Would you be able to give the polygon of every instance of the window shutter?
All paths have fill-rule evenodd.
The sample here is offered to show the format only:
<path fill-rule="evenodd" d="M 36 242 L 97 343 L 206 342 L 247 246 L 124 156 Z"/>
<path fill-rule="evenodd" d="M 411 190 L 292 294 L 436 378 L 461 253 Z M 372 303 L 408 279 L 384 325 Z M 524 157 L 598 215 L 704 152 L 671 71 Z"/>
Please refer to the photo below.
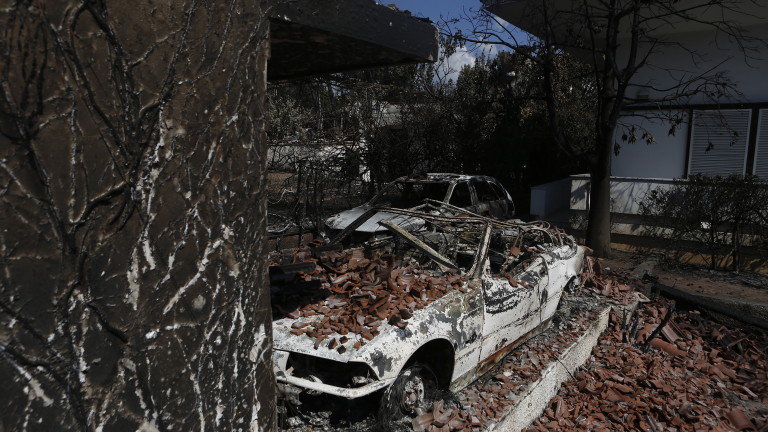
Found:
<path fill-rule="evenodd" d="M 761 180 L 768 181 L 768 109 L 761 109 L 760 112 L 757 132 L 756 149 L 754 165 L 754 174 L 758 176 Z"/>
<path fill-rule="evenodd" d="M 694 111 L 694 120 L 692 132 L 689 166 L 689 174 L 724 175 L 745 173 L 747 146 L 751 114 L 751 110 L 721 110 L 719 111 Z"/>

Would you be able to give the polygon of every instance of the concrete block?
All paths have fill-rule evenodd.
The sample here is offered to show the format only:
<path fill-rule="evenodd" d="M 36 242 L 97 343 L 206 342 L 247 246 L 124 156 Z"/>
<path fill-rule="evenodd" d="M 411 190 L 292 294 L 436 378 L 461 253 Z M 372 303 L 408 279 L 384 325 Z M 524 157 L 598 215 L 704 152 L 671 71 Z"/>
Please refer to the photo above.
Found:
<path fill-rule="evenodd" d="M 611 309 L 610 305 L 601 311 L 595 321 L 577 341 L 563 352 L 558 361 L 553 362 L 543 371 L 539 380 L 531 384 L 526 391 L 519 396 L 510 410 L 502 419 L 487 429 L 507 432 L 521 431 L 542 414 L 550 400 L 557 394 L 563 382 L 570 379 L 575 370 L 584 364 L 589 357 L 600 336 L 608 324 Z"/>

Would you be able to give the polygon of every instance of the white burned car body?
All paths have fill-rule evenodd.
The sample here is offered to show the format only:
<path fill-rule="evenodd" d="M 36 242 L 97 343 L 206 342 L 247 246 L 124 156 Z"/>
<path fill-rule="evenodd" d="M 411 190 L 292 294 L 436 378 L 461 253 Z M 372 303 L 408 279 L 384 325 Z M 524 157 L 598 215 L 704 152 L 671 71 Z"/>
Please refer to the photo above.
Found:
<path fill-rule="evenodd" d="M 555 312 L 564 288 L 575 281 L 580 271 L 584 253 L 568 235 L 539 223 L 495 220 L 454 208 L 440 216 L 442 207 L 426 204 L 418 211 L 391 209 L 372 209 L 341 233 L 340 238 L 354 231 L 356 225 L 382 210 L 400 217 L 418 217 L 426 223 L 415 232 L 408 232 L 391 221 L 380 221 L 392 234 L 346 250 L 333 249 L 342 241 L 337 237 L 327 246 L 285 255 L 272 268 L 274 363 L 278 382 L 302 389 L 349 398 L 358 398 L 390 386 L 411 364 L 429 365 L 439 386 L 455 391 L 467 385 L 550 320 Z"/>

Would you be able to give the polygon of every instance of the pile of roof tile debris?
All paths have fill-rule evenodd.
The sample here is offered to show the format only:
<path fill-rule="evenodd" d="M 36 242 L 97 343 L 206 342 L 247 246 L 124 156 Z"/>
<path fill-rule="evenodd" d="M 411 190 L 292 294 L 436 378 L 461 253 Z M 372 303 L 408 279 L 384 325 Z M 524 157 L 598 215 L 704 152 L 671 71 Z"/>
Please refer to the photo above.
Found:
<path fill-rule="evenodd" d="M 564 296 L 554 323 L 545 333 L 528 341 L 522 346 L 505 357 L 502 362 L 488 373 L 469 386 L 459 392 L 446 404 L 436 404 L 432 411 L 413 420 L 414 431 L 480 431 L 485 430 L 506 414 L 510 406 L 514 404 L 517 396 L 526 391 L 529 384 L 536 381 L 548 364 L 574 343 L 592 323 L 605 302 L 593 295 L 586 296 Z"/>
<path fill-rule="evenodd" d="M 609 304 L 625 306 L 640 298 L 643 302 L 631 319 L 613 312 L 610 326 L 602 336 L 589 361 L 570 381 L 565 382 L 542 416 L 529 427 L 529 431 L 557 430 L 736 431 L 747 430 L 768 431 L 768 336 L 763 333 L 749 333 L 717 324 L 696 311 L 675 312 L 673 303 L 663 298 L 649 299 L 637 291 L 646 291 L 641 281 L 603 270 L 597 260 L 587 258 L 582 276 L 583 287 L 577 295 L 565 296 L 553 328 L 514 351 L 482 378 L 454 395 L 434 404 L 432 410 L 415 418 L 413 424 L 414 431 L 485 431 L 506 414 L 518 395 L 539 377 L 544 368 L 576 340 L 593 321 L 600 305 Z M 405 265 L 389 254 L 366 259 L 360 249 L 344 253 L 327 252 L 315 260 L 306 252 L 299 251 L 290 256 L 272 256 L 272 265 L 312 261 L 315 267 L 301 273 L 304 285 L 291 282 L 292 289 L 273 292 L 273 313 L 275 318 L 324 315 L 320 321 L 294 328 L 292 332 L 314 338 L 316 349 L 342 349 L 348 338 L 357 340 L 353 348 L 359 348 L 378 334 L 378 326 L 385 321 L 403 328 L 414 311 L 424 307 L 454 289 L 462 289 L 462 277 L 454 272 L 436 273 Z M 338 341 L 328 335 L 341 334 Z"/>
<path fill-rule="evenodd" d="M 718 324 L 696 311 L 674 312 L 675 304 L 664 298 L 657 298 L 643 305 L 626 326 L 620 316 L 612 316 L 612 324 L 602 336 L 590 362 L 572 380 L 564 384 L 543 415 L 530 427 L 528 431 L 565 430 L 724 431 L 768 431 L 768 335 L 758 332 L 750 333 Z M 602 274 L 598 262 L 592 261 L 584 274 L 587 288 L 623 303 L 634 281 L 616 274 Z"/>
<path fill-rule="evenodd" d="M 462 284 L 467 278 L 452 270 L 440 274 L 404 264 L 391 253 L 366 259 L 362 249 L 353 249 L 345 252 L 325 252 L 318 259 L 310 258 L 308 250 L 295 252 L 293 256 L 272 256 L 272 265 L 300 262 L 312 262 L 314 267 L 299 275 L 304 279 L 304 284 L 292 282 L 289 290 L 281 289 L 272 292 L 273 318 L 278 319 L 285 317 L 295 318 L 322 315 L 321 320 L 294 324 L 291 334 L 306 335 L 314 339 L 315 349 L 324 348 L 344 351 L 346 342 L 354 338 L 353 349 L 359 349 L 379 334 L 379 326 L 384 322 L 404 329 L 414 311 L 421 309 L 453 290 L 468 290 Z M 329 336 L 335 334 L 341 335 L 338 339 Z"/>
<path fill-rule="evenodd" d="M 585 259 L 581 275 L 582 284 L 586 289 L 602 296 L 610 304 L 626 306 L 634 302 L 638 295 L 642 301 L 647 302 L 649 301 L 646 296 L 638 293 L 646 290 L 643 282 L 625 275 L 619 275 L 614 272 L 607 272 L 603 270 L 601 262 L 597 259 L 587 256 Z"/>
<path fill-rule="evenodd" d="M 612 312 L 610 327 L 602 336 L 590 362 L 570 381 L 566 382 L 540 418 L 527 431 L 557 431 L 580 430 L 611 431 L 736 431 L 745 430 L 768 431 L 768 337 L 764 334 L 749 334 L 717 324 L 695 311 L 674 313 L 674 305 L 668 299 L 658 298 L 652 301 L 635 290 L 644 287 L 640 281 L 613 273 L 605 274 L 597 260 L 587 259 L 582 277 L 585 287 L 578 295 L 564 297 L 559 318 L 551 329 L 508 355 L 502 363 L 478 381 L 456 394 L 454 400 L 446 404 L 437 403 L 432 411 L 413 419 L 414 431 L 481 431 L 487 429 L 506 414 L 518 395 L 539 378 L 544 368 L 574 342 L 592 322 L 600 304 L 628 305 L 639 297 L 644 301 L 632 320 Z"/>

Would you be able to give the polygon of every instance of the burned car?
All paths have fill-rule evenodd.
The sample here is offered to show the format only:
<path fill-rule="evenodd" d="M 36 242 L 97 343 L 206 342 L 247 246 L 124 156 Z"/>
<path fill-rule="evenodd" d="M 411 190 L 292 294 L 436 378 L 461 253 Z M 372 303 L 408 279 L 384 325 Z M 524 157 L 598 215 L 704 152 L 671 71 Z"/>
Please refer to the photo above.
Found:
<path fill-rule="evenodd" d="M 432 201 L 410 210 L 389 208 L 368 210 L 327 245 L 290 251 L 273 256 L 270 269 L 273 306 L 274 362 L 278 381 L 285 389 L 321 393 L 354 399 L 382 390 L 381 411 L 388 413 L 384 418 L 405 421 L 427 409 L 433 389 L 460 390 L 492 367 L 509 351 L 549 324 L 564 289 L 577 281 L 584 253 L 569 235 L 540 223 L 498 220 Z M 340 248 L 343 239 L 382 210 L 393 217 L 377 222 L 389 230 L 390 236 L 375 238 L 350 248 Z M 408 232 L 393 221 L 396 217 L 419 218 L 425 222 L 418 230 Z"/>
<path fill-rule="evenodd" d="M 514 216 L 515 210 L 512 198 L 503 186 L 494 178 L 481 175 L 470 175 L 446 173 L 423 173 L 425 174 L 400 177 L 384 186 L 373 198 L 363 205 L 333 215 L 325 221 L 327 237 L 331 237 L 346 227 L 370 208 L 383 207 L 405 209 L 420 205 L 425 199 L 429 199 L 449 204 L 485 216 L 502 219 L 506 219 Z M 386 231 L 378 222 L 382 220 L 392 218 L 397 225 L 409 231 L 416 229 L 424 222 L 417 218 L 400 216 L 383 211 L 370 218 L 356 229 L 355 238 L 367 239 L 371 234 Z M 358 235 L 363 233 L 368 235 Z"/>

